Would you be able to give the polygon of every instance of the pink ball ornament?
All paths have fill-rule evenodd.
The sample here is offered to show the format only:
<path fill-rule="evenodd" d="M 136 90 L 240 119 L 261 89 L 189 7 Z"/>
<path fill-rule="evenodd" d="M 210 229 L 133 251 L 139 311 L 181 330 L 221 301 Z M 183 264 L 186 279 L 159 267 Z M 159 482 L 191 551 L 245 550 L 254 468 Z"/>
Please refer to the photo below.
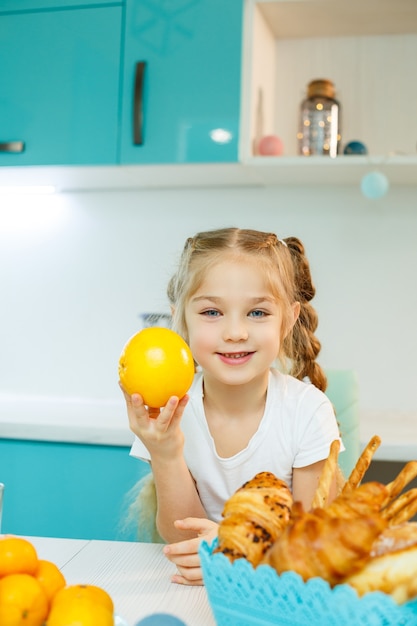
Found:
<path fill-rule="evenodd" d="M 263 156 L 281 156 L 283 153 L 283 145 L 282 141 L 278 136 L 274 135 L 266 135 L 261 138 L 258 145 L 258 153 Z"/>

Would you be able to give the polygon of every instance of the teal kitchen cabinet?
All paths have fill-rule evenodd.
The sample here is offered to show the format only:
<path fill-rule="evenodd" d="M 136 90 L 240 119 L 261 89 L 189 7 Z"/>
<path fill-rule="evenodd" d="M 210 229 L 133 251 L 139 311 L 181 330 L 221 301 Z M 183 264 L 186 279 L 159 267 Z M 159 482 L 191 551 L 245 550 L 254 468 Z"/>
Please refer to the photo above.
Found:
<path fill-rule="evenodd" d="M 1 13 L 10 12 L 16 12 L 29 10 L 36 11 L 47 9 L 60 9 L 89 4 L 89 6 L 96 5 L 110 5 L 120 4 L 121 0 L 88 0 L 88 4 L 85 0 L 7 0 L 1 0 L 0 9 Z"/>
<path fill-rule="evenodd" d="M 122 446 L 79 444 L 7 439 L 0 439 L 0 479 L 5 485 L 3 509 L 2 532 L 8 534 L 112 540 L 136 540 L 135 529 L 123 529 L 127 514 L 130 489 L 149 472 L 148 464 L 129 456 L 129 448 Z"/>
<path fill-rule="evenodd" d="M 119 126 L 120 60 L 123 12 L 122 2 L 79 7 L 75 0 L 63 4 L 52 1 L 36 1 L 36 7 L 51 7 L 60 5 L 60 9 L 21 11 L 10 11 L 12 6 L 16 9 L 26 9 L 31 3 L 25 0 L 2 3 L 0 14 L 0 165 L 111 164 L 116 163 Z"/>
<path fill-rule="evenodd" d="M 124 164 L 159 163 L 234 162 L 238 161 L 238 139 L 240 111 L 241 51 L 243 0 L 176 0 L 168 3 L 151 0 L 127 0 L 125 36 L 121 148 L 120 162 Z"/>

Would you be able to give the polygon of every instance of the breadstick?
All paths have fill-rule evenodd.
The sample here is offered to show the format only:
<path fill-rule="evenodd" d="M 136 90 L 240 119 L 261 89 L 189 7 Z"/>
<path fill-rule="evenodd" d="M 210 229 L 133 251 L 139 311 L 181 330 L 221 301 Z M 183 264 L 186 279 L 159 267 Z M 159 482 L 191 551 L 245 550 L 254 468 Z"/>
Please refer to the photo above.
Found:
<path fill-rule="evenodd" d="M 407 491 L 392 502 L 382 512 L 384 518 L 388 519 L 390 526 L 401 524 L 404 522 L 408 522 L 417 512 L 417 488 Z"/>
<path fill-rule="evenodd" d="M 417 512 L 417 497 L 409 502 L 407 506 L 403 507 L 398 513 L 397 515 L 390 520 L 389 524 L 393 526 L 408 522 L 412 519 Z"/>
<path fill-rule="evenodd" d="M 312 503 L 312 508 L 324 507 L 327 503 L 331 484 L 334 478 L 338 462 L 338 455 L 340 448 L 340 440 L 334 440 L 331 444 L 329 454 L 325 462 L 319 481 Z"/>
<path fill-rule="evenodd" d="M 417 496 L 417 489 L 412 489 L 407 491 L 392 501 L 388 503 L 382 511 L 382 515 L 385 519 L 390 520 L 396 516 L 401 509 L 409 504 L 411 499 L 412 500 Z"/>
<path fill-rule="evenodd" d="M 417 475 L 417 461 L 410 461 L 405 465 L 394 480 L 387 484 L 387 486 L 390 496 L 390 500 L 391 500 L 397 497 L 409 482 L 411 482 Z"/>
<path fill-rule="evenodd" d="M 381 440 L 379 436 L 375 435 L 369 442 L 361 454 L 357 462 L 343 488 L 341 493 L 348 493 L 357 487 L 362 480 L 367 470 L 376 451 L 381 444 Z"/>

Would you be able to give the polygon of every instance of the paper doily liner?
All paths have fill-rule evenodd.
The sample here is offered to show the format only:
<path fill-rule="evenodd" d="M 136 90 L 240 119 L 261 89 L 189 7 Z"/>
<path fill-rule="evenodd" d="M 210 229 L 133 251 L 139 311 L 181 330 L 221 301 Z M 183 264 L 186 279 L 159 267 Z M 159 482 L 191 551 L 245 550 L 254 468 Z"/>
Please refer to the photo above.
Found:
<path fill-rule="evenodd" d="M 244 559 L 239 559 L 232 564 L 223 554 L 212 554 L 212 550 L 216 545 L 216 540 L 211 547 L 203 541 L 199 549 L 204 580 L 210 605 L 218 626 L 313 626 L 417 626 L 417 599 L 402 605 L 396 604 L 391 597 L 381 592 L 371 592 L 360 598 L 352 587 L 346 584 L 338 585 L 332 589 L 326 581 L 320 578 L 313 578 L 305 583 L 299 575 L 294 572 L 286 572 L 280 575 L 271 567 L 264 565 L 254 569 L 250 563 Z"/>

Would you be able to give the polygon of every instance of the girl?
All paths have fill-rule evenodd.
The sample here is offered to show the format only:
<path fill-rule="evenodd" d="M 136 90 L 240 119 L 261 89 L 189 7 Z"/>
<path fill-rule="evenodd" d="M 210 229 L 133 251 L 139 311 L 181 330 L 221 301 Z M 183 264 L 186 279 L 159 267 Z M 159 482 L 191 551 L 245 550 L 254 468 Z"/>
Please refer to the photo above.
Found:
<path fill-rule="evenodd" d="M 173 327 L 189 344 L 198 368 L 191 390 L 184 398 L 172 397 L 164 408 L 151 414 L 138 394 L 125 395 L 130 427 L 136 436 L 131 455 L 151 461 L 157 501 L 156 523 L 159 533 L 168 544 L 164 548 L 165 554 L 178 568 L 172 581 L 183 584 L 203 584 L 197 548 L 203 536 L 208 541 L 215 537 L 225 501 L 245 482 L 261 471 L 269 471 L 288 483 L 295 498 L 309 510 L 331 441 L 340 437 L 332 405 L 325 395 L 326 378 L 316 360 L 321 345 L 314 334 L 317 326 L 317 314 L 309 303 L 315 293 L 303 245 L 297 238 L 278 239 L 275 234 L 235 228 L 227 228 L 197 234 L 186 242 L 177 272 L 169 283 L 168 292 L 173 314 Z M 280 370 L 272 365 L 279 361 Z"/>

